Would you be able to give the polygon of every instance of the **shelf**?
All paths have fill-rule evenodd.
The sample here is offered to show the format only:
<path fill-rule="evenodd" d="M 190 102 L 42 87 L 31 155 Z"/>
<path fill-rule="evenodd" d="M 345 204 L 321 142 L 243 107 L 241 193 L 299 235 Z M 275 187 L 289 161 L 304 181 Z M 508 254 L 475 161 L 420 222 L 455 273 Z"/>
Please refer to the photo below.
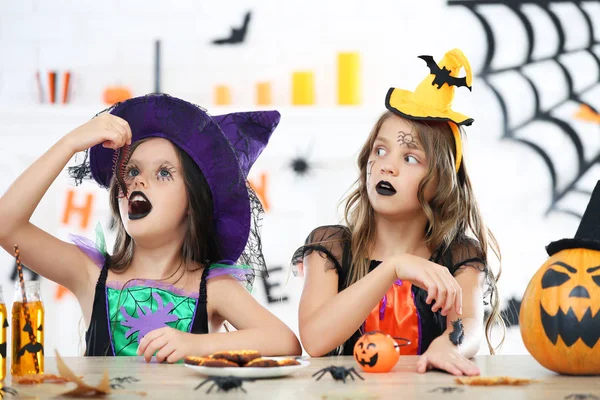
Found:
<path fill-rule="evenodd" d="M 221 106 L 205 107 L 210 115 L 216 115 L 233 112 L 263 110 L 278 110 L 283 116 L 298 117 L 304 117 L 309 116 L 334 118 L 341 117 L 355 116 L 377 118 L 385 109 L 383 105 L 379 108 L 375 107 L 351 106 L 328 107 L 318 106 L 275 106 L 259 107 L 229 106 L 225 107 Z M 43 117 L 71 118 L 74 117 L 90 117 L 107 108 L 107 105 L 99 104 L 97 105 L 82 106 L 76 105 L 47 105 L 14 107 L 4 108 L 0 109 L 0 124 L 5 122 L 4 118 L 15 118 L 24 117 L 28 118 Z"/>

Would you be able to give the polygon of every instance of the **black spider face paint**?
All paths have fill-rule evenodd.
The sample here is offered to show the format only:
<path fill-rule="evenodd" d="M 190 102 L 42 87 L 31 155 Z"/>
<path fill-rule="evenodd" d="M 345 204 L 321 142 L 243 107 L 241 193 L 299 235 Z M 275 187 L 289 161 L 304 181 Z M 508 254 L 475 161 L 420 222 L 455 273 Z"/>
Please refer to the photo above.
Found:
<path fill-rule="evenodd" d="M 398 134 L 397 141 L 400 147 L 404 147 L 404 146 L 410 149 L 418 149 L 419 145 L 416 139 L 412 133 L 407 133 L 399 130 Z"/>

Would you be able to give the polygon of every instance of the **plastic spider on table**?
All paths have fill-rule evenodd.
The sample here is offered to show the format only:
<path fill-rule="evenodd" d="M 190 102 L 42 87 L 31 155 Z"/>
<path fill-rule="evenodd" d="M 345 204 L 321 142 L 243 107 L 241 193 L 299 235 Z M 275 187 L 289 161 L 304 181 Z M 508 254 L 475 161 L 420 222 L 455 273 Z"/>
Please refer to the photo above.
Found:
<path fill-rule="evenodd" d="M 454 387 L 449 386 L 451 387 L 438 387 L 430 391 L 431 392 L 436 392 L 440 391 L 443 393 L 464 392 L 464 390 L 462 388 Z"/>
<path fill-rule="evenodd" d="M 0 386 L 0 398 L 4 398 L 5 395 L 8 394 L 15 396 L 19 393 L 14 389 L 6 386 L 2 386 L 1 388 Z"/>
<path fill-rule="evenodd" d="M 211 385 L 206 393 L 210 393 L 215 386 L 217 386 L 219 391 L 223 391 L 227 392 L 233 389 L 239 389 L 246 393 L 246 390 L 242 387 L 243 381 L 249 381 L 253 382 L 255 380 L 253 379 L 240 378 L 232 376 L 228 376 L 224 377 L 210 377 L 205 380 L 198 385 L 194 390 L 198 389 L 205 384 L 212 382 L 213 384 Z"/>
<path fill-rule="evenodd" d="M 124 389 L 124 387 L 123 383 L 128 383 L 139 382 L 140 380 L 132 376 L 127 376 L 123 377 L 117 377 L 110 379 L 111 385 L 110 385 L 113 390 L 120 389 Z"/>
<path fill-rule="evenodd" d="M 598 400 L 600 399 L 599 397 L 592 394 L 571 394 L 567 396 L 564 398 L 567 400 Z"/>
<path fill-rule="evenodd" d="M 348 376 L 354 380 L 353 374 L 362 380 L 365 380 L 358 373 L 354 368 L 355 367 L 348 368 L 341 366 L 336 366 L 332 365 L 322 369 L 318 371 L 312 375 L 313 377 L 320 373 L 316 380 L 320 380 L 328 371 L 335 380 L 341 380 L 345 383 Z"/>

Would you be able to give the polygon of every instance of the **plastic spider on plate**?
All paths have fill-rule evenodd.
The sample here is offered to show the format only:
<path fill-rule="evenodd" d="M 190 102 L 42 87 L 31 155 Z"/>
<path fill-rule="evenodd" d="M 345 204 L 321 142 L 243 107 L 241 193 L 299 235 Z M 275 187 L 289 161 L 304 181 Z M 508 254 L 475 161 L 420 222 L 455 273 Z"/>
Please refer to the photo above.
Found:
<path fill-rule="evenodd" d="M 320 373 L 316 380 L 320 380 L 328 371 L 335 380 L 341 380 L 345 383 L 348 376 L 354 380 L 353 374 L 362 380 L 365 380 L 358 373 L 354 368 L 355 367 L 348 368 L 341 366 L 336 366 L 332 365 L 322 369 L 318 371 L 312 375 L 313 377 Z"/>
<path fill-rule="evenodd" d="M 233 389 L 239 389 L 246 393 L 246 390 L 242 387 L 243 381 L 254 381 L 254 379 L 239 378 L 232 376 L 225 377 L 210 377 L 205 380 L 198 385 L 194 390 L 196 390 L 207 383 L 213 382 L 209 388 L 206 393 L 210 393 L 215 386 L 217 386 L 219 391 L 223 391 L 227 392 Z"/>

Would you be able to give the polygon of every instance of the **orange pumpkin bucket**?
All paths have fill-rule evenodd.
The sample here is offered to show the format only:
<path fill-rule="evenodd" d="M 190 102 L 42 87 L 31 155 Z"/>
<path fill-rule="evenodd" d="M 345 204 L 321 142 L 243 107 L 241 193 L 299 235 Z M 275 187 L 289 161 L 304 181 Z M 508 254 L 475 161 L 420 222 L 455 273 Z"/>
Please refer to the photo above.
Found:
<path fill-rule="evenodd" d="M 408 345 L 411 343 L 408 339 L 398 337 L 394 338 L 389 335 L 382 332 L 375 331 L 363 334 L 356 343 L 354 347 L 354 357 L 359 365 L 365 372 L 374 373 L 389 372 L 396 364 L 400 355 L 400 347 Z M 397 344 L 397 339 L 407 342 L 402 345 Z"/>

